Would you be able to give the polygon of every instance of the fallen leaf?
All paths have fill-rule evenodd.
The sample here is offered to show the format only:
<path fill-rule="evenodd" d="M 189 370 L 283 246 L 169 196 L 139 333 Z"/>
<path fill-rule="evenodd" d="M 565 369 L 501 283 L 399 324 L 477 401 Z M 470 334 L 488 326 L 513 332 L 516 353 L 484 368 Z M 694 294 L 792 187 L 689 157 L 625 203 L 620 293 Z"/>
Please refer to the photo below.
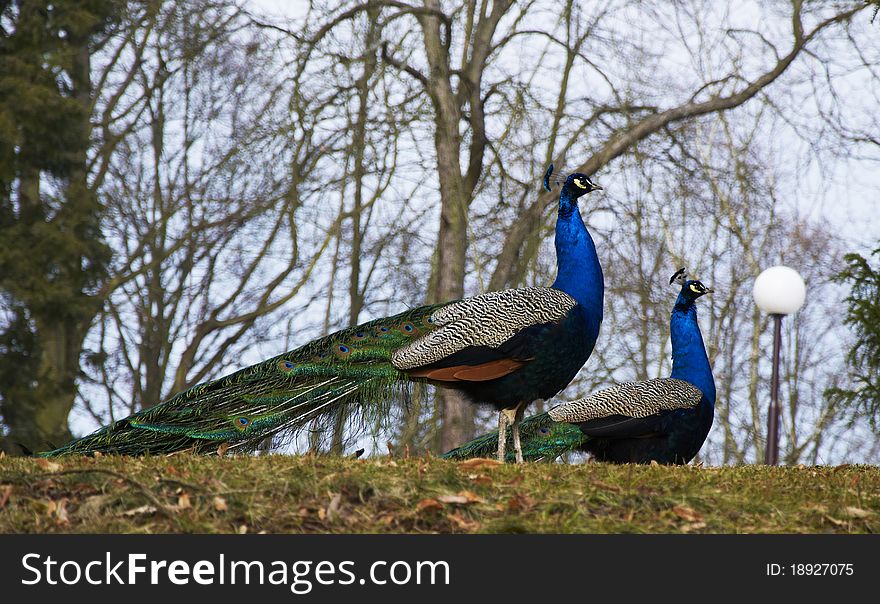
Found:
<path fill-rule="evenodd" d="M 318 509 L 318 516 L 319 520 L 324 521 L 326 518 L 326 509 L 322 507 Z"/>
<path fill-rule="evenodd" d="M 466 504 L 470 502 L 467 497 L 460 495 L 442 495 L 437 498 L 438 501 L 445 504 Z"/>
<path fill-rule="evenodd" d="M 856 507 L 849 506 L 844 508 L 844 512 L 848 517 L 853 518 L 865 518 L 871 515 L 872 512 Z"/>
<path fill-rule="evenodd" d="M 531 508 L 535 505 L 536 501 L 529 496 L 517 493 L 508 501 L 507 509 L 511 511 L 525 511 Z"/>
<path fill-rule="evenodd" d="M 7 503 L 9 499 L 12 492 L 12 485 L 4 485 L 0 490 L 0 509 L 2 509 Z"/>
<path fill-rule="evenodd" d="M 484 499 L 471 491 L 467 490 L 463 490 L 459 492 L 459 495 L 466 498 L 468 503 L 485 503 L 485 499 Z"/>
<path fill-rule="evenodd" d="M 98 458 L 103 457 L 103 453 L 99 451 L 96 451 L 92 453 L 92 455 L 94 458 Z"/>
<path fill-rule="evenodd" d="M 60 525 L 64 525 L 69 524 L 69 518 L 66 507 L 67 499 L 63 499 L 56 505 L 55 513 L 56 523 Z"/>
<path fill-rule="evenodd" d="M 422 500 L 417 504 L 416 509 L 416 513 L 421 513 L 425 511 L 438 510 L 443 508 L 443 504 L 435 499 L 427 498 Z"/>
<path fill-rule="evenodd" d="M 50 461 L 45 458 L 38 458 L 35 463 L 41 468 L 49 472 L 55 472 L 61 469 L 62 465 L 58 463 Z"/>
<path fill-rule="evenodd" d="M 500 461 L 494 459 L 484 458 L 473 458 L 459 463 L 457 466 L 459 470 L 472 470 L 484 468 L 491 468 L 503 465 Z"/>
<path fill-rule="evenodd" d="M 217 455 L 221 457 L 225 456 L 226 453 L 229 448 L 229 444 L 224 442 L 224 443 L 220 444 L 217 449 Z"/>
<path fill-rule="evenodd" d="M 492 484 L 492 478 L 487 475 L 483 474 L 472 474 L 468 475 L 469 480 L 470 480 L 476 484 L 485 485 Z"/>
<path fill-rule="evenodd" d="M 681 530 L 687 533 L 692 532 L 703 529 L 707 526 L 705 522 L 691 522 L 693 523 L 688 523 L 681 526 Z"/>
<path fill-rule="evenodd" d="M 248 529 L 247 525 L 243 524 L 238 527 L 237 533 L 243 535 L 247 533 Z"/>
<path fill-rule="evenodd" d="M 510 481 L 505 484 L 507 484 L 513 486 L 520 484 L 524 479 L 524 477 L 522 474 L 518 474 Z"/>
<path fill-rule="evenodd" d="M 128 510 L 119 514 L 119 515 L 124 516 L 133 516 L 143 514 L 151 514 L 157 511 L 156 507 L 148 505 L 144 505 L 139 507 Z"/>
<path fill-rule="evenodd" d="M 179 495 L 177 504 L 177 508 L 180 510 L 187 509 L 192 507 L 189 495 L 185 491 Z"/>
<path fill-rule="evenodd" d="M 379 522 L 387 526 L 391 524 L 394 520 L 395 519 L 393 515 L 391 514 L 385 514 L 379 518 Z"/>
<path fill-rule="evenodd" d="M 332 493 L 331 500 L 327 507 L 327 512 L 326 510 L 327 518 L 331 521 L 337 516 L 341 502 L 342 497 L 340 493 Z"/>
<path fill-rule="evenodd" d="M 700 522 L 703 520 L 703 516 L 695 510 L 685 505 L 680 505 L 672 508 L 672 512 L 681 519 L 690 522 Z"/>
<path fill-rule="evenodd" d="M 449 521 L 459 529 L 467 531 L 472 531 L 480 528 L 480 523 L 476 521 L 467 520 L 457 513 L 450 513 L 446 516 Z"/>
<path fill-rule="evenodd" d="M 847 524 L 847 522 L 845 521 L 839 520 L 829 515 L 825 515 L 824 518 L 833 524 L 837 526 L 843 526 Z"/>
<path fill-rule="evenodd" d="M 214 509 L 217 511 L 228 511 L 228 506 L 224 498 L 219 496 L 215 496 L 212 501 Z"/>

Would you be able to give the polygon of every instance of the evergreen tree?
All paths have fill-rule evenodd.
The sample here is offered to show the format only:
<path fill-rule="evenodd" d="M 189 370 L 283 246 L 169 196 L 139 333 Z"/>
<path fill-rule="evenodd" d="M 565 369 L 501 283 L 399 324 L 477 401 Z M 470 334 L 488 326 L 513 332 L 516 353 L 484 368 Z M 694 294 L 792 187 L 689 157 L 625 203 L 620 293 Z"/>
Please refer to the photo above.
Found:
<path fill-rule="evenodd" d="M 850 406 L 867 415 L 874 430 L 880 425 L 880 265 L 872 266 L 867 258 L 854 253 L 845 255 L 846 268 L 835 278 L 840 282 L 851 284 L 851 290 L 846 299 L 847 307 L 845 322 L 855 331 L 855 344 L 846 356 L 850 371 L 850 383 L 847 388 L 836 387 L 829 390 L 827 394 L 839 403 Z M 880 259 L 880 247 L 870 255 Z"/>
<path fill-rule="evenodd" d="M 86 178 L 92 102 L 90 61 L 95 39 L 113 23 L 113 12 L 124 3 L 107 0 L 15 0 L 4 3 L 0 17 L 0 238 L 0 410 L 6 434 L 0 445 L 11 454 L 65 442 L 71 437 L 66 420 L 75 398 L 80 353 L 89 325 L 102 303 L 97 293 L 106 276 L 110 250 L 102 240 L 100 226 L 102 209 Z"/>

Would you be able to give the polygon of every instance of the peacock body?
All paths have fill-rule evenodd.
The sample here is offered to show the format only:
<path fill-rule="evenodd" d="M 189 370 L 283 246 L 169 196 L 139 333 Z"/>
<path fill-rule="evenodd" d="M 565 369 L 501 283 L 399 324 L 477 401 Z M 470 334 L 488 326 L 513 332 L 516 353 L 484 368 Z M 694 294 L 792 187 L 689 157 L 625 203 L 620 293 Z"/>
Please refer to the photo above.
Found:
<path fill-rule="evenodd" d="M 670 324 L 673 353 L 673 369 L 670 377 L 618 384 L 580 399 L 559 405 L 547 412 L 524 419 L 521 425 L 523 456 L 530 461 L 551 460 L 568 451 L 588 451 L 598 460 L 619 463 L 641 463 L 684 464 L 693 459 L 705 441 L 714 419 L 715 384 L 697 320 L 695 300 L 709 291 L 700 281 L 686 281 L 682 268 L 672 279 L 682 286 L 671 315 Z M 495 455 L 496 434 L 491 432 L 442 455 L 450 460 Z"/>
<path fill-rule="evenodd" d="M 341 330 L 296 349 L 206 383 L 196 385 L 155 406 L 115 422 L 57 449 L 40 455 L 51 456 L 73 453 L 165 454 L 186 450 L 206 454 L 222 448 L 254 449 L 265 437 L 284 432 L 295 432 L 345 406 L 365 416 L 384 416 L 392 401 L 409 398 L 413 384 L 421 382 L 461 390 L 475 403 L 492 405 L 497 409 L 520 409 L 533 400 L 552 397 L 569 383 L 593 351 L 602 317 L 603 279 L 595 248 L 577 209 L 577 197 L 598 187 L 584 174 L 571 174 L 562 187 L 556 233 L 558 277 L 552 286 L 510 289 L 434 305 L 424 306 Z"/>

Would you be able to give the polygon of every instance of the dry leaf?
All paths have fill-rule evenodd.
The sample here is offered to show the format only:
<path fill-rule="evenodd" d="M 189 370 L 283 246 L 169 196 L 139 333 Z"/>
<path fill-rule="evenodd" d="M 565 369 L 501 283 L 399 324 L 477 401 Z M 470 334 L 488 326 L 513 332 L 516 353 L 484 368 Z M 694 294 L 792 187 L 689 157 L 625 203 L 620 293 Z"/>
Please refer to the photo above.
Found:
<path fill-rule="evenodd" d="M 69 524 L 69 519 L 66 507 L 67 499 L 61 499 L 56 506 L 55 512 L 56 522 L 58 524 L 64 525 L 65 524 Z"/>
<path fill-rule="evenodd" d="M 844 508 L 844 512 L 848 517 L 853 518 L 859 518 L 857 519 L 865 518 L 871 515 L 870 511 L 855 507 L 848 506 Z"/>
<path fill-rule="evenodd" d="M 467 497 L 460 495 L 442 495 L 437 498 L 439 502 L 446 504 L 466 504 L 470 502 Z"/>
<path fill-rule="evenodd" d="M 2 509 L 7 503 L 9 499 L 12 492 L 12 485 L 4 485 L 0 490 L 0 509 Z"/>
<path fill-rule="evenodd" d="M 680 505 L 672 508 L 672 512 L 681 519 L 690 522 L 700 522 L 703 520 L 703 516 L 695 510 L 685 505 Z"/>
<path fill-rule="evenodd" d="M 518 474 L 510 481 L 505 484 L 507 484 L 513 486 L 520 484 L 524 479 L 524 477 L 522 474 Z"/>
<path fill-rule="evenodd" d="M 238 527 L 237 532 L 239 534 L 243 535 L 247 533 L 248 529 L 247 525 L 243 524 Z"/>
<path fill-rule="evenodd" d="M 92 453 L 92 455 L 94 458 L 98 458 L 103 457 L 103 453 L 99 451 L 96 451 Z"/>
<path fill-rule="evenodd" d="M 139 507 L 120 513 L 121 516 L 133 516 L 143 514 L 151 514 L 157 511 L 156 507 L 148 505 L 144 505 Z"/>
<path fill-rule="evenodd" d="M 825 515 L 824 518 L 833 524 L 837 526 L 843 526 L 847 524 L 847 522 L 845 521 L 839 520 L 830 516 L 831 515 Z"/>
<path fill-rule="evenodd" d="M 393 515 L 391 514 L 385 514 L 379 518 L 379 522 L 387 526 L 391 524 L 395 519 Z"/>
<path fill-rule="evenodd" d="M 326 518 L 326 511 L 324 507 L 318 509 L 318 516 L 319 520 L 324 521 Z"/>
<path fill-rule="evenodd" d="M 435 499 L 427 498 L 422 500 L 417 504 L 416 509 L 416 513 L 421 513 L 425 511 L 438 510 L 443 508 L 443 504 Z"/>
<path fill-rule="evenodd" d="M 463 490 L 459 492 L 459 495 L 465 497 L 468 503 L 485 503 L 484 499 L 471 491 L 467 490 Z"/>
<path fill-rule="evenodd" d="M 185 491 L 179 495 L 177 504 L 177 508 L 180 510 L 187 509 L 192 507 L 189 495 Z"/>
<path fill-rule="evenodd" d="M 447 515 L 447 519 L 459 529 L 467 531 L 472 531 L 480 528 L 480 522 L 468 520 L 456 513 L 451 513 Z"/>
<path fill-rule="evenodd" d="M 492 478 L 487 475 L 483 474 L 470 474 L 468 476 L 469 480 L 473 481 L 475 484 L 484 485 L 492 484 Z"/>
<path fill-rule="evenodd" d="M 688 523 L 681 526 L 681 530 L 687 533 L 697 531 L 703 529 L 707 526 L 705 522 L 691 522 L 693 523 Z"/>
<path fill-rule="evenodd" d="M 225 499 L 219 496 L 215 496 L 212 501 L 214 509 L 217 511 L 227 511 L 228 507 Z"/>
<path fill-rule="evenodd" d="M 508 501 L 507 509 L 511 511 L 524 511 L 531 508 L 535 505 L 536 501 L 529 496 L 517 493 Z"/>
<path fill-rule="evenodd" d="M 329 504 L 326 511 L 328 519 L 332 521 L 338 514 L 338 512 L 341 502 L 341 497 L 342 497 L 340 493 L 333 493 Z"/>
<path fill-rule="evenodd" d="M 217 449 L 217 455 L 221 457 L 225 456 L 226 453 L 229 448 L 229 444 L 224 442 L 224 443 L 220 444 Z"/>
<path fill-rule="evenodd" d="M 62 467 L 62 465 L 58 463 L 50 461 L 45 458 L 38 458 L 35 463 L 41 468 L 49 472 L 54 472 L 59 471 Z"/>
<path fill-rule="evenodd" d="M 473 458 L 459 463 L 457 467 L 460 470 L 474 470 L 484 468 L 491 468 L 503 465 L 500 461 L 494 459 L 484 458 Z"/>

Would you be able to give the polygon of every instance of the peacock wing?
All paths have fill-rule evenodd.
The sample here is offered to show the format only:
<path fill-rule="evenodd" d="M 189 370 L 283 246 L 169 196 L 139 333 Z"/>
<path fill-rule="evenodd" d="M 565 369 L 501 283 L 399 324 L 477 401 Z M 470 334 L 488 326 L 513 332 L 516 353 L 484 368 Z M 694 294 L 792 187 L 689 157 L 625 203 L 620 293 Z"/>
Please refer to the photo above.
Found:
<path fill-rule="evenodd" d="M 394 366 L 413 377 L 421 377 L 437 381 L 487 381 L 508 375 L 534 358 L 533 342 L 540 341 L 539 335 L 559 328 L 561 322 L 576 304 L 575 300 L 564 292 L 552 288 L 534 287 L 491 292 L 445 305 L 431 314 L 429 322 L 437 328 L 394 351 L 391 359 Z"/>
<path fill-rule="evenodd" d="M 585 435 L 597 437 L 636 437 L 652 435 L 659 430 L 663 415 L 677 409 L 693 408 L 698 405 L 703 395 L 697 387 L 685 381 L 673 378 L 660 378 L 651 380 L 621 383 L 583 398 L 556 406 L 548 412 L 555 421 L 577 424 Z"/>

